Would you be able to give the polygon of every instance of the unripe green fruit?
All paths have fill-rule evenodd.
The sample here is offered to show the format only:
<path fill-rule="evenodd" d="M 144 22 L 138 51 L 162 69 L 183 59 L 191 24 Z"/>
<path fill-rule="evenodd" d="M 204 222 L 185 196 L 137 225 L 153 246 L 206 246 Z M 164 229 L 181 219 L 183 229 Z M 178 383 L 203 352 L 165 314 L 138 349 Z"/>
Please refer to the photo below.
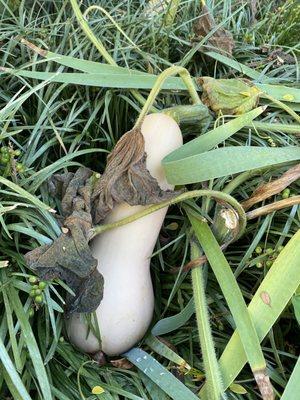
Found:
<path fill-rule="evenodd" d="M 43 301 L 43 297 L 40 295 L 36 295 L 34 299 L 36 303 L 41 304 Z"/>

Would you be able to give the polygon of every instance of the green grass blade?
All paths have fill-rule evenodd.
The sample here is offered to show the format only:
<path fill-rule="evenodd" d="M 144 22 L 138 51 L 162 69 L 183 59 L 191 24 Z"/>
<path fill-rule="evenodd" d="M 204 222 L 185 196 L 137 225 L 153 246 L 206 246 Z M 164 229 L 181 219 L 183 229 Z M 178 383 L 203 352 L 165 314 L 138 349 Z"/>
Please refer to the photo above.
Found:
<path fill-rule="evenodd" d="M 11 391 L 13 387 L 16 392 L 22 399 L 23 400 L 32 400 L 25 387 L 20 377 L 15 368 L 13 363 L 8 354 L 1 338 L 0 339 L 0 358 L 2 362 L 2 366 L 6 371 L 9 376 L 11 382 L 10 382 L 9 386 L 11 386 Z"/>
<path fill-rule="evenodd" d="M 207 257 L 210 265 L 213 270 L 233 317 L 246 354 L 247 354 L 247 359 L 262 393 L 266 393 L 265 399 L 273 399 L 273 394 L 271 385 L 266 374 L 266 363 L 261 349 L 260 344 L 253 322 L 246 305 L 231 268 L 226 259 L 219 245 L 205 219 L 199 219 L 189 212 L 188 215 L 196 236 Z"/>
<path fill-rule="evenodd" d="M 282 85 L 259 84 L 258 84 L 256 84 L 256 86 L 268 95 L 271 96 L 280 101 L 284 101 L 294 103 L 300 103 L 300 89 L 293 87 L 289 87 Z"/>
<path fill-rule="evenodd" d="M 233 59 L 221 54 L 217 53 L 213 51 L 208 51 L 210 52 L 205 52 L 205 54 L 229 67 L 234 69 L 243 74 L 255 80 L 261 79 L 259 80 L 263 81 L 269 81 L 270 78 L 263 76 L 258 72 L 251 68 Z"/>
<path fill-rule="evenodd" d="M 23 335 L 35 370 L 37 379 L 39 383 L 41 391 L 43 394 L 45 400 L 51 400 L 53 399 L 48 378 L 40 352 L 29 322 L 17 293 L 15 289 L 11 286 L 8 294 L 10 302 L 21 326 Z"/>
<path fill-rule="evenodd" d="M 194 303 L 193 299 L 191 299 L 185 307 L 178 314 L 162 319 L 155 324 L 152 329 L 151 332 L 154 336 L 158 336 L 166 334 L 175 331 L 187 322 L 195 312 Z"/>
<path fill-rule="evenodd" d="M 271 268 L 255 294 L 248 307 L 249 312 L 252 318 L 259 340 L 262 341 L 279 317 L 295 292 L 300 283 L 300 230 L 290 239 L 290 240 L 274 262 Z M 247 361 L 247 358 L 240 338 L 237 331 L 235 331 L 225 349 L 219 361 L 222 373 L 222 376 L 225 387 L 228 387 L 238 375 Z M 267 293 L 271 303 L 267 304 L 262 300 L 261 295 Z"/>
<path fill-rule="evenodd" d="M 185 368 L 190 369 L 190 367 L 185 360 L 181 357 L 169 347 L 157 338 L 154 336 L 150 335 L 146 338 L 145 342 L 150 348 L 158 354 L 173 362 L 181 367 Z"/>
<path fill-rule="evenodd" d="M 146 352 L 138 348 L 134 348 L 124 354 L 124 356 L 152 380 L 167 394 L 174 400 L 199 400 L 199 397 L 192 392 L 182 383 L 156 360 Z"/>
<path fill-rule="evenodd" d="M 114 88 L 147 89 L 151 89 L 156 81 L 157 77 L 153 75 L 128 74 L 104 73 L 64 73 L 42 72 L 9 69 L 7 68 L 4 72 L 17 76 L 24 77 L 46 81 L 56 82 L 60 83 L 81 85 L 99 87 Z M 166 80 L 162 86 L 162 89 L 171 90 L 186 90 L 186 86 L 181 79 L 175 77 L 171 77 Z"/>
<path fill-rule="evenodd" d="M 223 385 L 214 345 L 210 324 L 204 284 L 205 280 L 203 273 L 203 266 L 199 266 L 192 269 L 191 273 L 194 299 L 198 332 L 201 349 L 206 381 L 206 390 L 203 396 L 205 399 L 214 400 L 227 399 Z M 191 260 L 199 259 L 201 253 L 198 244 L 191 240 Z"/>
<path fill-rule="evenodd" d="M 281 398 L 281 400 L 292 400 L 297 393 L 300 394 L 300 357 L 299 357 L 292 373 L 289 380 L 287 385 Z"/>
<path fill-rule="evenodd" d="M 282 148 L 272 148 L 248 146 L 238 146 L 232 147 L 228 147 L 217 149 L 169 162 L 164 162 L 164 167 L 168 182 L 175 185 L 181 185 L 205 181 L 242 172 L 288 162 L 292 161 L 296 161 L 300 159 L 300 148 L 295 146 L 289 146 Z"/>
<path fill-rule="evenodd" d="M 172 152 L 164 158 L 163 163 L 164 164 L 166 171 L 169 163 L 176 162 L 185 158 L 195 156 L 199 154 L 210 150 L 220 143 L 226 140 L 245 126 L 251 124 L 251 122 L 266 109 L 263 107 L 259 107 L 251 111 L 238 117 L 233 119 L 225 124 L 218 127 L 196 138 L 185 144 L 178 149 Z"/>

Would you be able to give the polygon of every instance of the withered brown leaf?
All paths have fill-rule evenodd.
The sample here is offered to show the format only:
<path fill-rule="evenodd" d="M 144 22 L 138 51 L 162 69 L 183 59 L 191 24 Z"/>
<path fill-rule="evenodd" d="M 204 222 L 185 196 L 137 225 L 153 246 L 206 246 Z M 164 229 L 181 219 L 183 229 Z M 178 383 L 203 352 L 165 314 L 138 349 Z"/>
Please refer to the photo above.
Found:
<path fill-rule="evenodd" d="M 231 55 L 234 47 L 235 46 L 232 34 L 228 31 L 223 28 L 219 28 L 211 35 L 207 41 L 207 44 L 211 46 L 213 49 L 215 51 L 225 55 Z M 200 17 L 196 21 L 193 28 L 195 36 L 194 41 L 200 41 L 210 33 L 216 27 L 216 23 L 213 16 L 210 12 L 207 6 L 203 6 L 202 11 Z"/>
<path fill-rule="evenodd" d="M 161 189 L 154 177 L 152 177 L 146 166 L 146 155 L 145 151 L 144 140 L 140 127 L 136 127 L 122 136 L 109 156 L 108 156 L 106 168 L 98 183 L 95 187 L 93 192 L 94 210 L 94 222 L 97 223 L 103 219 L 116 203 L 126 202 L 130 205 L 149 205 L 174 197 L 174 191 L 165 191 Z"/>
<path fill-rule="evenodd" d="M 300 178 L 300 164 L 298 164 L 293 167 L 289 169 L 279 178 L 267 183 L 260 185 L 253 193 L 250 198 L 242 203 L 243 209 L 247 210 L 251 207 L 257 203 L 262 201 L 274 195 L 279 193 L 287 187 L 293 182 Z"/>
<path fill-rule="evenodd" d="M 75 293 L 75 297 L 69 295 L 66 302 L 66 309 L 67 313 L 78 312 L 93 312 L 99 305 L 103 295 L 103 277 L 97 270 L 97 261 L 92 255 L 88 242 L 88 233 L 92 227 L 91 206 L 91 189 L 90 178 L 93 172 L 85 168 L 79 168 L 74 175 L 70 173 L 52 176 L 51 185 L 52 193 L 59 194 L 62 198 L 61 205 L 64 228 L 63 232 L 52 244 L 41 246 L 27 253 L 25 257 L 28 266 L 32 270 L 42 279 L 48 280 L 58 278 L 64 280 L 67 284 Z"/>

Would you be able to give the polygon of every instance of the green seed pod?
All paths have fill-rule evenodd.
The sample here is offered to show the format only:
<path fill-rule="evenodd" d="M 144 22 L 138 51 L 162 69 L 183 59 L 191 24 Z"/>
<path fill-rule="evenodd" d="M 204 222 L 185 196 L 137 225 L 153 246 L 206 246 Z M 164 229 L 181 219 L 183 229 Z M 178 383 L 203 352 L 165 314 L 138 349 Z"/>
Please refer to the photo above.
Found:
<path fill-rule="evenodd" d="M 8 148 L 5 146 L 3 146 L 3 148 L 2 146 L 0 150 L 2 154 L 8 154 Z"/>
<path fill-rule="evenodd" d="M 40 304 L 43 302 L 43 298 L 42 295 L 36 295 L 34 299 L 36 303 Z"/>
<path fill-rule="evenodd" d="M 35 297 L 36 293 L 36 292 L 33 288 L 31 291 L 30 289 L 29 296 L 31 297 Z"/>
<path fill-rule="evenodd" d="M 36 288 L 35 293 L 37 296 L 42 294 L 42 291 L 40 289 L 37 289 Z"/>
<path fill-rule="evenodd" d="M 14 153 L 15 156 L 19 157 L 21 155 L 21 151 L 19 150 L 15 150 Z"/>
<path fill-rule="evenodd" d="M 266 263 L 266 267 L 269 268 L 273 265 L 273 261 L 271 260 L 267 260 Z"/>
<path fill-rule="evenodd" d="M 47 285 L 46 282 L 43 281 L 39 282 L 39 286 L 38 284 L 39 289 L 44 290 L 45 289 Z"/>
<path fill-rule="evenodd" d="M 29 316 L 30 318 L 33 317 L 34 313 L 34 309 L 32 307 L 29 311 Z"/>
<path fill-rule="evenodd" d="M 271 254 L 275 251 L 274 250 L 273 248 L 267 248 L 266 250 L 266 254 L 270 255 Z"/>
<path fill-rule="evenodd" d="M 10 159 L 9 155 L 4 154 L 3 153 L 1 157 L 1 161 L 4 165 L 5 164 L 9 163 Z"/>
<path fill-rule="evenodd" d="M 263 267 L 263 263 L 261 262 L 257 262 L 256 265 L 257 268 L 262 268 Z"/>
<path fill-rule="evenodd" d="M 255 253 L 257 254 L 261 254 L 263 250 L 262 249 L 260 246 L 257 246 L 255 249 Z"/>
<path fill-rule="evenodd" d="M 29 282 L 32 284 L 36 284 L 38 280 L 39 279 L 35 276 L 30 276 L 29 278 Z"/>
<path fill-rule="evenodd" d="M 283 190 L 281 195 L 283 199 L 286 199 L 290 197 L 290 190 L 291 189 L 287 188 Z"/>
<path fill-rule="evenodd" d="M 39 289 L 39 286 L 36 284 L 32 286 L 32 289 L 36 290 Z"/>

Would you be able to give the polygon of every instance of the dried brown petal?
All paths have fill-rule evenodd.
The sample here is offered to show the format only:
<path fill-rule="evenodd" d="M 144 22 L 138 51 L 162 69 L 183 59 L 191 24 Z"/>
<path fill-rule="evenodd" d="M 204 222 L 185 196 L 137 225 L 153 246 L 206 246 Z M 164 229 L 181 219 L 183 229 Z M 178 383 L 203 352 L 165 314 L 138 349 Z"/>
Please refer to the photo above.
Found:
<path fill-rule="evenodd" d="M 94 189 L 93 195 L 94 205 L 94 222 L 97 223 L 102 220 L 113 207 L 117 203 L 125 202 L 131 205 L 147 205 L 156 203 L 174 197 L 174 191 L 163 191 L 159 186 L 155 178 L 152 177 L 146 166 L 146 154 L 144 148 L 144 138 L 139 127 L 134 129 L 124 134 L 118 142 L 108 158 L 106 169 Z"/>
<path fill-rule="evenodd" d="M 300 178 L 300 164 L 298 164 L 287 171 L 279 178 L 268 183 L 263 184 L 256 189 L 253 193 L 250 198 L 242 203 L 243 208 L 246 210 L 253 206 L 253 205 L 266 199 L 274 195 L 279 193 L 287 187 L 293 182 Z"/>
<path fill-rule="evenodd" d="M 207 44 L 213 47 L 213 50 L 226 55 L 231 55 L 235 44 L 231 33 L 223 28 L 219 28 L 213 34 L 207 41 Z M 214 29 L 215 29 L 216 25 L 214 18 L 210 12 L 207 6 L 203 6 L 201 15 L 194 24 L 195 40 L 200 41 L 205 37 Z"/>

